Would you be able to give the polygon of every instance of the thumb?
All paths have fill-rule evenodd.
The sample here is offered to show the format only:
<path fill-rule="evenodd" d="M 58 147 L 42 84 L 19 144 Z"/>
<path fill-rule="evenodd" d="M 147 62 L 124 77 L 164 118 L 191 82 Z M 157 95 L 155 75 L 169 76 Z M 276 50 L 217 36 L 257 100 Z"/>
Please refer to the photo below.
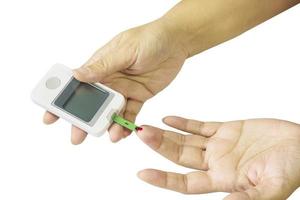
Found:
<path fill-rule="evenodd" d="M 74 77 L 80 81 L 87 82 L 98 82 L 102 81 L 105 77 L 109 76 L 114 73 L 128 68 L 134 64 L 136 59 L 134 45 L 128 46 L 121 43 L 117 37 L 110 42 L 102 48 L 95 53 L 83 66 L 73 71 Z"/>

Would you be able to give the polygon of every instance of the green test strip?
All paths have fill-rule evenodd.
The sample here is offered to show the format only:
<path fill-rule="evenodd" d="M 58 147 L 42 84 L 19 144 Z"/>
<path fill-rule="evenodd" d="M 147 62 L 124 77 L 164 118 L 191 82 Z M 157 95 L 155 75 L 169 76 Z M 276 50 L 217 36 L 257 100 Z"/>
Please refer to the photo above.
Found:
<path fill-rule="evenodd" d="M 112 118 L 113 121 L 118 124 L 132 131 L 136 131 L 140 128 L 137 126 L 133 123 L 121 117 L 116 114 L 114 114 Z"/>

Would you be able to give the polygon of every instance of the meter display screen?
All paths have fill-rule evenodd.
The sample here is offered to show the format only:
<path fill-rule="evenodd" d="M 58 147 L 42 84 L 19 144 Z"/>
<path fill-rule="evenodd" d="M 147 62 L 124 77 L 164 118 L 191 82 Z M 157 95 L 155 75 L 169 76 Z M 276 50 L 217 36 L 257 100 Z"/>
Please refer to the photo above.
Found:
<path fill-rule="evenodd" d="M 109 92 L 102 89 L 86 83 L 80 82 L 74 78 L 70 82 L 64 89 L 55 101 L 54 104 L 60 108 L 77 117 L 86 122 L 90 122 L 109 96 Z"/>

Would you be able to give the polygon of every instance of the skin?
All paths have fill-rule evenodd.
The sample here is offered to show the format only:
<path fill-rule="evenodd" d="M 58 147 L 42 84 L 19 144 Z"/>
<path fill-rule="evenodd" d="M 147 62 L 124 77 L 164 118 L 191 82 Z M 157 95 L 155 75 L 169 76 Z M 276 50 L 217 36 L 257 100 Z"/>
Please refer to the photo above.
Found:
<path fill-rule="evenodd" d="M 74 71 L 74 76 L 79 80 L 85 82 L 100 82 L 122 93 L 127 98 L 127 103 L 122 114 L 127 120 L 134 121 L 144 102 L 155 95 L 164 88 L 174 79 L 184 63 L 185 59 L 230 39 L 238 35 L 289 8 L 300 2 L 299 0 L 230 0 L 230 2 L 221 0 L 184 0 L 179 3 L 162 17 L 150 23 L 122 32 L 101 48 L 81 67 Z M 113 124 L 109 130 L 111 141 L 116 142 L 128 136 L 131 133 L 116 124 Z M 81 144 L 88 134 L 72 125 L 71 143 L 76 144 Z M 52 124 L 59 118 L 52 114 L 46 111 L 43 122 L 46 124 Z"/>
<path fill-rule="evenodd" d="M 287 199 L 293 191 L 297 189 L 300 185 L 300 125 L 285 121 L 273 119 L 257 119 L 226 122 L 222 123 L 218 122 L 203 122 L 171 116 L 163 119 L 164 123 L 172 127 L 190 134 L 182 134 L 149 126 L 143 126 L 143 130 L 137 133 L 140 139 L 151 148 L 166 158 L 180 165 L 194 169 L 193 171 L 187 174 L 181 174 L 151 169 L 145 169 L 137 174 L 144 181 L 156 186 L 187 194 L 199 194 L 213 192 L 227 192 L 232 193 L 224 199 L 227 200 L 280 200 Z"/>
<path fill-rule="evenodd" d="M 231 193 L 225 200 L 277 200 L 286 199 L 300 184 L 300 152 L 299 125 L 281 120 L 262 119 L 228 122 L 209 122 L 205 123 L 176 117 L 167 117 L 163 121 L 170 126 L 192 134 L 187 136 L 149 126 L 143 126 L 143 130 L 137 134 L 146 144 L 167 158 L 179 164 L 196 170 L 186 175 L 150 169 L 141 171 L 138 176 L 145 181 L 154 185 L 184 193 L 204 193 L 222 191 Z M 122 114 L 127 120 L 134 121 L 144 102 L 165 88 L 176 76 L 186 59 L 219 44 L 231 39 L 278 14 L 299 3 L 299 0 L 183 0 L 159 19 L 147 24 L 122 32 L 101 48 L 79 69 L 74 70 L 74 77 L 83 82 L 100 82 L 122 93 L 128 99 Z M 117 142 L 131 133 L 118 125 L 114 124 L 109 129 L 111 140 Z M 79 144 L 86 138 L 86 133 L 72 125 L 71 143 Z M 53 123 L 59 118 L 47 111 L 44 116 L 44 121 L 47 125 Z"/>
<path fill-rule="evenodd" d="M 74 71 L 75 78 L 84 82 L 100 82 L 121 93 L 125 96 L 127 102 L 121 115 L 129 121 L 134 121 L 144 102 L 155 95 L 164 88 L 174 79 L 181 68 L 187 56 L 185 52 L 180 48 L 178 44 L 170 40 L 166 33 L 163 26 L 159 20 L 151 23 L 122 32 L 114 38 L 107 44 L 96 52 L 89 60 L 89 61 L 80 68 Z M 116 142 L 130 134 L 130 132 L 117 124 L 113 124 L 109 129 L 110 137 L 113 142 Z M 85 138 L 87 134 L 79 128 L 72 126 L 71 142 L 74 144 L 80 144 Z M 47 111 L 44 116 L 44 123 L 52 124 L 59 118 Z"/>

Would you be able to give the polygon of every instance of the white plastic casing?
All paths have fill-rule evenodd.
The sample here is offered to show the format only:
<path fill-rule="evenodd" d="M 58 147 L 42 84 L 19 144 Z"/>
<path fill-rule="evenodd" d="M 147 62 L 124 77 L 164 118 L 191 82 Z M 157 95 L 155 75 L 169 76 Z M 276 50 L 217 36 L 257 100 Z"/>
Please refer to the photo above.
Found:
<path fill-rule="evenodd" d="M 58 107 L 53 104 L 54 101 L 64 89 L 73 77 L 73 74 L 71 69 L 61 64 L 55 64 L 40 81 L 37 85 L 32 92 L 31 97 L 34 102 L 42 107 L 48 111 L 68 121 L 72 124 L 80 128 L 90 134 L 98 137 L 102 135 L 108 128 L 112 122 L 112 116 L 114 113 L 118 114 L 122 109 L 125 103 L 124 97 L 119 93 L 99 83 L 95 83 L 91 84 L 99 87 L 110 93 L 113 97 L 105 108 L 100 108 L 104 110 L 101 115 L 96 120 L 92 126 L 82 120 Z"/>

